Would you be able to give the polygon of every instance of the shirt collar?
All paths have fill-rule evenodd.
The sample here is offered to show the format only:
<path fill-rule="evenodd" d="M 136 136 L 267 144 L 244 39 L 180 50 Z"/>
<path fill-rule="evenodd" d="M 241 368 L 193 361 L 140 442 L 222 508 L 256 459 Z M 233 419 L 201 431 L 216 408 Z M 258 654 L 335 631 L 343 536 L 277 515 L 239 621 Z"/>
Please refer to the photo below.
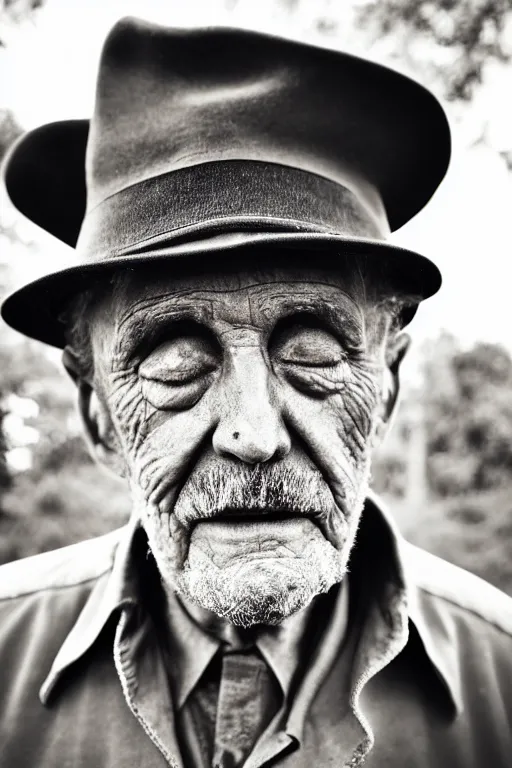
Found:
<path fill-rule="evenodd" d="M 120 530 L 118 544 L 113 555 L 112 569 L 98 579 L 76 622 L 64 641 L 55 659 L 49 674 L 40 690 L 40 699 L 45 705 L 64 671 L 82 657 L 95 642 L 112 614 L 129 606 L 136 607 L 138 603 L 137 568 L 141 560 L 140 546 L 143 535 L 139 521 L 132 518 L 127 526 Z M 460 709 L 461 696 L 456 651 L 439 619 L 428 613 L 421 599 L 415 577 L 415 562 L 408 543 L 404 541 L 381 501 L 369 493 L 364 515 L 372 516 L 385 533 L 388 565 L 388 570 L 400 590 L 408 610 L 409 618 L 416 627 L 423 649 L 456 708 Z M 193 664 L 181 690 L 180 699 L 187 695 L 192 681 L 196 681 L 205 667 L 203 661 L 209 662 L 219 647 L 219 640 L 202 631 L 199 626 L 189 621 L 188 634 L 177 634 L 181 639 L 174 651 L 185 654 L 189 641 L 199 642 L 201 649 L 197 664 Z M 279 632 L 270 633 L 260 645 L 261 653 L 272 668 L 284 691 L 288 688 L 295 668 L 295 660 L 283 663 L 283 657 L 278 649 L 280 642 Z M 300 619 L 284 629 L 283 638 L 293 650 L 298 648 Z M 347 604 L 337 619 L 337 627 L 346 624 Z M 379 540 L 379 547 L 384 547 L 384 542 Z"/>
<path fill-rule="evenodd" d="M 166 596 L 167 624 L 170 630 L 165 635 L 168 657 L 173 662 L 168 665 L 173 695 L 178 708 L 182 707 L 191 691 L 195 687 L 203 673 L 221 646 L 221 640 L 209 631 L 205 631 L 201 625 L 187 609 L 175 593 L 170 591 Z"/>
<path fill-rule="evenodd" d="M 308 635 L 311 630 L 311 622 L 315 623 L 315 614 L 321 609 L 316 603 L 323 598 L 319 597 L 303 610 L 287 619 L 278 626 L 266 628 L 258 637 L 256 644 L 263 657 L 272 670 L 278 681 L 285 697 L 289 694 L 294 676 L 300 661 L 304 659 L 305 647 Z M 341 583 L 337 601 L 338 609 L 337 613 L 338 619 L 336 632 L 339 644 L 342 642 L 347 630 L 349 590 L 348 578 Z"/>
<path fill-rule="evenodd" d="M 308 634 L 308 626 L 317 607 L 314 601 L 308 606 L 275 627 L 258 628 L 253 632 L 231 633 L 223 621 L 209 612 L 191 605 L 172 592 L 168 592 L 167 599 L 168 632 L 166 636 L 168 654 L 173 663 L 168 666 L 177 707 L 181 707 L 220 648 L 236 650 L 255 645 L 275 676 L 285 697 L 289 694 L 293 678 L 304 652 L 304 647 Z M 345 581 L 340 589 L 338 619 L 336 631 L 338 644 L 344 636 L 348 619 L 348 582 Z"/>

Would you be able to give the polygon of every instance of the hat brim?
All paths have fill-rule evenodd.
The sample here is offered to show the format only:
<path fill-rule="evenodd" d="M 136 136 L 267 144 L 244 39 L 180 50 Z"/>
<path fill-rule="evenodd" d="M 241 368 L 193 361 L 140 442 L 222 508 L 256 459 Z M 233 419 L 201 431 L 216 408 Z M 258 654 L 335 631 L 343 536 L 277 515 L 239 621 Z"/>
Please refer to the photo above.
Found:
<path fill-rule="evenodd" d="M 15 142 L 6 155 L 2 164 L 2 173 L 6 191 L 14 207 L 31 221 L 69 246 L 75 247 L 86 209 L 85 159 L 89 128 L 89 120 L 81 119 L 46 124 L 24 134 Z"/>
<path fill-rule="evenodd" d="M 348 157 L 358 159 L 356 171 L 378 192 L 392 231 L 397 229 L 416 214 L 429 200 L 446 172 L 450 155 L 449 128 L 443 110 L 433 95 L 416 83 L 388 69 L 339 52 L 316 53 L 328 57 L 329 83 L 333 101 L 338 107 L 333 118 L 329 118 L 329 134 L 335 146 L 342 145 Z M 382 241 L 337 234 L 341 230 L 332 226 L 299 232 L 290 224 L 287 230 L 274 231 L 263 221 L 259 232 L 232 232 L 228 235 L 206 236 L 145 252 L 76 265 L 26 285 L 5 300 L 1 315 L 16 330 L 57 347 L 64 345 L 64 328 L 58 318 L 73 295 L 95 283 L 107 281 L 112 271 L 129 269 L 161 259 L 178 259 L 196 254 L 205 263 L 224 258 L 229 252 L 243 263 L 243 249 L 265 249 L 265 257 L 270 247 L 323 253 L 336 268 L 336 256 L 353 254 L 362 257 L 379 269 L 383 282 L 397 292 L 424 299 L 436 292 L 442 282 L 438 269 L 426 258 Z M 86 212 L 85 160 L 89 129 L 89 120 L 73 120 L 44 125 L 24 135 L 10 150 L 3 165 L 6 191 L 15 207 L 30 220 L 69 246 L 75 247 Z M 340 97 L 339 77 L 347 84 L 349 102 Z M 347 104 L 359 104 L 356 121 Z M 231 230 L 237 229 L 237 222 L 231 222 Z"/>
<path fill-rule="evenodd" d="M 65 347 L 65 329 L 60 317 L 74 295 L 78 294 L 94 286 L 104 286 L 114 272 L 133 271 L 144 265 L 155 264 L 197 256 L 207 268 L 244 255 L 257 256 L 259 250 L 267 265 L 273 252 L 284 253 L 292 266 L 298 259 L 299 252 L 304 265 L 303 254 L 312 254 L 311 265 L 328 265 L 335 270 L 343 258 L 352 257 L 363 259 L 368 270 L 373 270 L 387 292 L 411 298 L 411 305 L 403 319 L 406 325 L 416 313 L 416 304 L 437 292 L 441 285 L 441 273 L 433 262 L 418 253 L 383 242 L 367 238 L 348 238 L 341 235 L 285 232 L 231 232 L 162 248 L 141 254 L 128 255 L 101 262 L 73 266 L 38 279 L 17 290 L 5 299 L 1 313 L 3 318 L 9 325 L 25 335 L 58 348 Z"/>

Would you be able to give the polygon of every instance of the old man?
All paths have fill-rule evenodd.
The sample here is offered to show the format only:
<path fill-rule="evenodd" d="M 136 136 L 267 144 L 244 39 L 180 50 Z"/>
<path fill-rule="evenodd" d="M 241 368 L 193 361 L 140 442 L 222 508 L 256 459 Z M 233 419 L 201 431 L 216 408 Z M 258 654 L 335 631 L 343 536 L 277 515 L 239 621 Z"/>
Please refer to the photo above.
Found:
<path fill-rule="evenodd" d="M 384 433 L 397 400 L 399 367 L 409 341 L 403 331 L 421 301 L 436 292 L 440 273 L 430 260 L 386 243 L 387 234 L 415 215 L 430 198 L 446 171 L 450 149 L 447 122 L 437 101 L 420 86 L 388 69 L 336 52 L 248 31 L 165 29 L 129 18 L 115 26 L 103 47 L 93 119 L 47 125 L 22 137 L 6 161 L 5 182 L 12 201 L 25 216 L 77 250 L 77 260 L 67 269 L 24 286 L 4 302 L 3 318 L 20 332 L 63 349 L 63 362 L 74 381 L 89 447 L 98 461 L 130 483 L 134 511 L 128 526 L 107 536 L 6 566 L 0 570 L 1 765 L 10 766 L 245 768 L 333 766 L 505 767 L 512 756 L 512 608 L 510 599 L 478 579 L 404 543 L 369 490 L 371 455 Z"/>

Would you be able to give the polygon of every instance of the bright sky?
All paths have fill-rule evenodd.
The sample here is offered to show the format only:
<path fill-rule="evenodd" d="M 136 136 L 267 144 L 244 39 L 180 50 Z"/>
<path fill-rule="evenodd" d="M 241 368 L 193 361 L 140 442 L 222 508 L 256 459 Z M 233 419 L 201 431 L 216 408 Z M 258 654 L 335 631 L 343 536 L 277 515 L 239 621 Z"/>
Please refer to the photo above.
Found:
<path fill-rule="evenodd" d="M 489 68 L 482 88 L 471 110 L 448 107 L 454 142 L 453 158 L 448 175 L 429 205 L 416 218 L 394 235 L 393 241 L 429 256 L 440 266 L 445 280 L 440 294 L 423 305 L 411 328 L 417 337 L 432 336 L 444 326 L 466 342 L 481 338 L 500 341 L 512 347 L 510 327 L 512 274 L 511 257 L 512 225 L 512 176 L 496 150 L 512 149 L 512 67 Z M 390 58 L 385 42 L 369 50 L 367 41 L 352 30 L 353 3 L 336 0 L 302 0 L 294 16 L 276 7 L 275 0 L 241 0 L 230 12 L 228 0 L 65 0 L 48 0 L 35 21 L 7 34 L 8 46 L 0 51 L 0 106 L 10 107 L 26 129 L 48 121 L 89 115 L 92 109 L 97 60 L 104 37 L 114 22 L 124 15 L 135 15 L 178 26 L 221 24 L 250 27 L 317 40 L 311 33 L 313 21 L 322 11 L 345 15 L 335 38 L 326 41 L 384 62 Z M 49 263 L 62 264 L 70 257 L 67 251 L 46 240 L 37 255 L 27 256 L 16 251 L 16 271 L 24 277 L 43 270 Z M 487 143 L 476 142 L 485 126 Z"/>

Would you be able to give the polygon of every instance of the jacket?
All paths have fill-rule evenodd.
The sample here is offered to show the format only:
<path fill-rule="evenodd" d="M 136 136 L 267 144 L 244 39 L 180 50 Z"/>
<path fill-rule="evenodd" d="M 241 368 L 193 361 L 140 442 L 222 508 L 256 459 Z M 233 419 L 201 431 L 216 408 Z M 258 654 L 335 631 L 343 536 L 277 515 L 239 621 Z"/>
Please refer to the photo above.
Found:
<path fill-rule="evenodd" d="M 405 542 L 375 498 L 368 499 L 351 566 L 350 583 L 360 583 L 359 600 L 366 606 L 350 668 L 349 695 L 345 696 L 339 677 L 344 664 L 314 670 L 318 682 L 290 726 L 276 734 L 272 753 L 255 752 L 247 759 L 246 768 L 268 765 L 282 767 L 339 766 L 443 768 L 506 768 L 512 761 L 512 599 L 480 579 Z M 174 710 L 161 651 L 151 623 L 146 579 L 142 591 L 136 575 L 147 552 L 140 540 L 143 534 L 134 521 L 120 531 L 0 567 L 0 765 L 4 768 L 53 767 L 93 768 L 183 766 L 176 739 Z M 304 659 L 306 678 L 311 664 L 321 664 L 321 659 Z"/>

